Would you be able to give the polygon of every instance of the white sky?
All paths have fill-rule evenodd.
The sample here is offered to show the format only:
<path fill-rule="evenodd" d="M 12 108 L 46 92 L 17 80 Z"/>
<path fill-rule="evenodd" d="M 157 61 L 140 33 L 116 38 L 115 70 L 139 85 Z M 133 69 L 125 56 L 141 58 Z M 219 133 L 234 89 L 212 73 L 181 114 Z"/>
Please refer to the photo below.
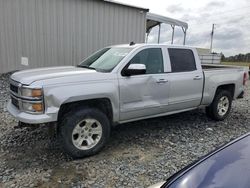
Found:
<path fill-rule="evenodd" d="M 233 55 L 240 53 L 246 53 L 250 52 L 250 0 L 173 0 L 115 0 L 117 1 L 133 5 L 149 8 L 150 12 L 177 19 L 187 22 L 189 24 L 189 28 L 187 32 L 187 40 L 186 44 L 189 45 L 207 48 L 210 48 L 210 38 L 212 23 L 216 24 L 214 35 L 214 46 L 213 50 L 217 52 L 223 52 L 226 56 Z M 171 39 L 171 31 L 169 25 L 163 25 L 161 35 L 162 33 L 161 42 L 169 43 Z M 176 30 L 175 44 L 181 44 L 182 42 L 183 35 L 180 28 Z M 150 42 L 157 42 L 157 27 L 151 31 L 149 39 Z"/>

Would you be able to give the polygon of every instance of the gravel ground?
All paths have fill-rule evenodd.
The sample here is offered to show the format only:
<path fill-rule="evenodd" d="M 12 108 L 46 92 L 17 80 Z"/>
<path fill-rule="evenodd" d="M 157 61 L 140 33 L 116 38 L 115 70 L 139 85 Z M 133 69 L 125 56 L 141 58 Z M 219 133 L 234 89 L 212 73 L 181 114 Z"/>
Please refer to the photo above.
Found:
<path fill-rule="evenodd" d="M 165 179 L 188 164 L 230 140 L 246 133 L 250 130 L 249 115 L 250 98 L 249 94 L 243 99 L 235 101 L 233 104 L 231 116 L 224 121 L 220 122 L 216 122 L 208 119 L 205 115 L 202 109 L 166 117 L 158 118 L 120 125 L 113 130 L 109 144 L 97 155 L 80 160 L 75 161 L 63 154 L 59 143 L 51 136 L 49 136 L 47 127 L 41 127 L 35 130 L 25 129 L 13 129 L 18 123 L 6 112 L 6 101 L 8 98 L 8 80 L 9 74 L 4 75 L 0 75 L 0 183 L 0 187 L 96 187 L 145 187 Z M 250 91 L 250 84 L 248 84 L 248 94 Z"/>

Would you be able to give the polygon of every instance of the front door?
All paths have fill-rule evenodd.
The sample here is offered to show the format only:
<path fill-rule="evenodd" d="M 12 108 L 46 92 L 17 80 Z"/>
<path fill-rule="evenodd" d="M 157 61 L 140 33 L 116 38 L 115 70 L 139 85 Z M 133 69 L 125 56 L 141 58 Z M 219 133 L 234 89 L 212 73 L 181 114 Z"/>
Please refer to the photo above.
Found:
<path fill-rule="evenodd" d="M 119 78 L 120 92 L 120 120 L 124 121 L 132 119 L 141 118 L 146 116 L 155 115 L 163 112 L 164 106 L 168 105 L 169 86 L 168 75 L 164 71 L 164 63 L 162 53 L 162 49 L 158 47 L 159 48 L 150 48 L 144 49 L 139 52 L 130 60 L 128 64 L 145 64 L 146 68 L 146 74 L 140 75 L 128 76 L 130 77 L 122 76 Z"/>

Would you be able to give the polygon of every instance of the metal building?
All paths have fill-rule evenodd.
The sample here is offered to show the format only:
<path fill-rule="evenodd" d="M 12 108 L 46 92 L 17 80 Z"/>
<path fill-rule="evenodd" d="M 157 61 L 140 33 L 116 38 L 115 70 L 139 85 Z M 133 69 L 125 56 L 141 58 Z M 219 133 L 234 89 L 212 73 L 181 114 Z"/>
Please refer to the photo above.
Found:
<path fill-rule="evenodd" d="M 0 0 L 0 73 L 23 69 L 49 66 L 68 65 L 76 65 L 93 52 L 105 46 L 124 43 L 135 42 L 145 42 L 145 33 L 149 33 L 152 27 L 159 26 L 163 23 L 170 24 L 172 27 L 177 26 L 184 28 L 186 33 L 187 24 L 183 22 L 169 18 L 153 14 L 147 14 L 149 10 L 144 8 L 123 4 L 108 0 Z"/>
<path fill-rule="evenodd" d="M 0 0 L 0 73 L 27 68 L 62 65 L 73 65 L 78 63 L 92 52 L 102 47 L 113 44 L 128 43 L 131 41 L 140 42 L 144 42 L 145 34 L 146 13 L 147 9 L 109 2 L 101 0 Z"/>

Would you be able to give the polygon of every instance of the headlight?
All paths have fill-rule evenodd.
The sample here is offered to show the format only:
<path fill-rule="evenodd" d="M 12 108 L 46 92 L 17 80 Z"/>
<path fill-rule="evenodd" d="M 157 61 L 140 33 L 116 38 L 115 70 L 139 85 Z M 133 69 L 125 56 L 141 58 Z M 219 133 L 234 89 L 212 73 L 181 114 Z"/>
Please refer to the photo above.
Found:
<path fill-rule="evenodd" d="M 39 112 L 37 113 L 42 113 L 44 111 L 44 107 L 42 102 L 35 103 L 29 102 L 22 102 L 22 107 L 24 111 L 35 112 L 35 113 Z"/>
<path fill-rule="evenodd" d="M 23 86 L 25 87 L 21 87 L 21 94 L 22 110 L 26 112 L 35 113 L 43 113 L 44 111 L 44 105 L 42 95 L 43 97 L 43 90 L 40 88 L 31 88 L 27 87 Z"/>
<path fill-rule="evenodd" d="M 22 96 L 27 97 L 42 97 L 42 89 L 38 89 L 26 88 L 25 87 L 21 89 L 21 92 Z"/>

